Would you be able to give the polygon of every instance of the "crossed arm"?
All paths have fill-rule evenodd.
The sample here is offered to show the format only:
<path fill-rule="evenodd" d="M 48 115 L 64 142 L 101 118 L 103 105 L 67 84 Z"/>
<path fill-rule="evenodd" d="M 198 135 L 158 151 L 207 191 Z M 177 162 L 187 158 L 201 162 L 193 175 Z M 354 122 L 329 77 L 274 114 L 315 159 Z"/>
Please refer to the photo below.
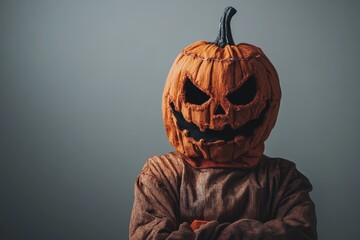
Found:
<path fill-rule="evenodd" d="M 209 240 L 216 239 L 225 240 L 229 239 L 250 240 L 317 240 L 316 227 L 315 207 L 309 196 L 312 186 L 304 176 L 295 169 L 293 169 L 284 180 L 275 196 L 278 200 L 276 209 L 276 217 L 269 221 L 263 222 L 253 219 L 240 219 L 234 222 L 220 223 L 214 220 L 202 221 L 195 220 L 191 223 L 185 222 L 178 222 L 179 216 L 179 206 L 177 196 L 173 193 L 173 189 L 162 182 L 154 175 L 143 173 L 139 175 L 135 184 L 135 199 L 130 224 L 130 239 L 168 239 L 184 239 Z"/>

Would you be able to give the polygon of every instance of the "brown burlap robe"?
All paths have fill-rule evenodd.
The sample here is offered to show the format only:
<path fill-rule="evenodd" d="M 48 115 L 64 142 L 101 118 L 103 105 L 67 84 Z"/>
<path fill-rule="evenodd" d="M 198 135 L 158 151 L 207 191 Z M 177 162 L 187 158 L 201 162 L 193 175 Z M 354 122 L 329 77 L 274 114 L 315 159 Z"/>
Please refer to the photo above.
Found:
<path fill-rule="evenodd" d="M 156 156 L 149 159 L 137 179 L 135 185 L 135 198 L 130 223 L 129 239 L 210 239 L 273 240 L 287 239 L 291 240 L 304 239 L 317 239 L 315 207 L 309 196 L 312 186 L 307 178 L 296 169 L 295 164 L 287 160 L 278 158 L 270 158 L 264 155 L 255 169 L 218 168 L 220 167 L 198 168 L 191 166 L 185 156 L 176 152 L 160 156 Z"/>

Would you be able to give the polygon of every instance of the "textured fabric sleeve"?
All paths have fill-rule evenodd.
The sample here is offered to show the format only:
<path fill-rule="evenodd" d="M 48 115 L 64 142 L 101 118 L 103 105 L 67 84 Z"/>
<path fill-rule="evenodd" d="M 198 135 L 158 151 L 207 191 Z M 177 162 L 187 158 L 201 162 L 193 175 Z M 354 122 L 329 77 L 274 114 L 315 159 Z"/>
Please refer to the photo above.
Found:
<path fill-rule="evenodd" d="M 178 211 L 178 201 L 170 189 L 158 176 L 154 176 L 146 172 L 142 172 L 138 177 L 135 184 L 134 191 L 135 198 L 130 221 L 129 237 L 131 240 L 150 239 L 155 239 L 159 240 L 166 239 L 194 239 L 195 235 L 191 228 L 189 223 L 179 223 L 177 219 Z"/>
<path fill-rule="evenodd" d="M 315 207 L 308 194 L 312 190 L 312 186 L 306 177 L 296 170 L 295 165 L 285 169 L 287 174 L 279 177 L 280 181 L 279 186 L 276 192 L 272 193 L 274 197 L 274 218 L 264 223 L 254 219 L 240 219 L 232 223 L 219 223 L 215 221 L 211 221 L 206 224 L 201 226 L 196 233 L 196 239 L 218 239 L 223 240 L 227 239 L 252 240 L 317 240 Z"/>

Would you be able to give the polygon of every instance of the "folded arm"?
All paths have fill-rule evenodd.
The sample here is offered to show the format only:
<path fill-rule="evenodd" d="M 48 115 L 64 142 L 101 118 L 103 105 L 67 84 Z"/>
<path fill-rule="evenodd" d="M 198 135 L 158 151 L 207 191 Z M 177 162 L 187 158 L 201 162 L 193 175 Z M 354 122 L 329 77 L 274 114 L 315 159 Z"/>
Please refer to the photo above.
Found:
<path fill-rule="evenodd" d="M 210 221 L 200 226 L 196 231 L 196 239 L 214 239 L 224 240 L 228 239 L 251 240 L 283 240 L 287 239 L 296 240 L 317 240 L 315 207 L 309 196 L 312 187 L 307 178 L 297 171 L 294 166 L 288 173 L 275 195 L 275 218 L 263 223 L 254 219 L 240 219 L 232 223 L 219 223 L 215 221 Z"/>
<path fill-rule="evenodd" d="M 186 222 L 179 222 L 179 193 L 177 189 L 179 184 L 176 177 L 159 177 L 158 173 L 153 173 L 150 171 L 143 171 L 139 176 L 135 184 L 135 198 L 130 223 L 130 239 L 189 239 L 208 240 L 217 239 L 224 240 L 228 239 L 251 240 L 283 240 L 287 239 L 296 240 L 317 240 L 315 207 L 309 195 L 312 187 L 308 179 L 295 169 L 295 165 L 291 166 L 287 165 L 278 176 L 271 175 L 268 181 L 276 182 L 276 188 L 270 190 L 272 205 L 270 218 L 264 222 L 254 219 L 243 218 L 231 223 L 220 223 L 213 219 L 199 219 L 191 224 Z"/>
<path fill-rule="evenodd" d="M 178 221 L 178 201 L 175 196 L 171 192 L 170 188 L 160 181 L 157 177 L 147 173 L 140 173 L 135 184 L 134 192 L 135 196 L 133 208 L 130 221 L 130 227 L 129 238 L 134 240 L 143 239 L 169 240 L 186 239 L 190 240 L 195 238 L 195 235 L 190 226 L 190 224 L 185 222 L 180 224 Z"/>

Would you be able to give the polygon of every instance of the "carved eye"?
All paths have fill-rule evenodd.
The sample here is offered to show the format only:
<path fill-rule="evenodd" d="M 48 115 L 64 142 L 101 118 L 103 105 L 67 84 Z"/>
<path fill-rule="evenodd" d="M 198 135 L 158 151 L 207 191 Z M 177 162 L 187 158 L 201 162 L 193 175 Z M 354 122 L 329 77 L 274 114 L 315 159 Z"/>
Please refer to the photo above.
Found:
<path fill-rule="evenodd" d="M 256 79 L 254 75 L 252 75 L 236 90 L 231 93 L 227 95 L 228 100 L 233 104 L 236 105 L 245 105 L 251 102 L 254 98 L 256 94 L 257 87 L 256 86 Z"/>
<path fill-rule="evenodd" d="M 185 95 L 186 101 L 192 104 L 200 105 L 204 103 L 210 99 L 210 96 L 209 96 L 204 92 L 194 85 L 191 80 L 187 78 L 184 85 Z"/>

